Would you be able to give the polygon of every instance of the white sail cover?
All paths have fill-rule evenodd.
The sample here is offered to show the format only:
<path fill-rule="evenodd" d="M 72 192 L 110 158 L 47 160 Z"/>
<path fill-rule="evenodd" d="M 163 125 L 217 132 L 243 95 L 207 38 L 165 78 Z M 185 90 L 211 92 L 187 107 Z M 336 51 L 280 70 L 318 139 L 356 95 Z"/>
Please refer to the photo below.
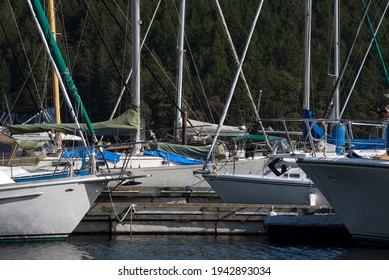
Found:
<path fill-rule="evenodd" d="M 187 134 L 191 136 L 196 135 L 200 136 L 215 135 L 216 132 L 219 124 L 215 124 L 189 119 L 187 123 Z M 222 125 L 219 136 L 242 136 L 248 134 L 245 126 L 232 126 Z M 179 123 L 179 128 L 182 128 L 182 118 Z"/>

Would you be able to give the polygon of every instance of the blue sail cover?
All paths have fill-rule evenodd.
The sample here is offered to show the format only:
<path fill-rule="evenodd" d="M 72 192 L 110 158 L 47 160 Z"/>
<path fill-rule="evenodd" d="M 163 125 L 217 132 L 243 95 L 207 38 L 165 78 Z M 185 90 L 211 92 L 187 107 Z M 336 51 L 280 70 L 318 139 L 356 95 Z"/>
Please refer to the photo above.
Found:
<path fill-rule="evenodd" d="M 368 138 L 366 139 L 362 138 L 357 139 L 350 139 L 351 144 L 354 149 L 385 149 L 385 139 L 381 138 Z M 314 124 L 311 130 L 311 134 L 314 138 L 319 139 L 323 138 L 324 135 L 324 131 L 318 124 Z M 308 121 L 309 126 L 312 126 L 313 122 L 312 112 L 308 109 L 304 109 L 304 119 L 312 119 L 312 121 Z M 331 144 L 336 144 L 336 131 L 334 130 L 333 135 L 327 134 L 327 142 Z M 303 135 L 305 140 L 308 134 L 307 128 L 305 123 L 303 123 Z M 348 142 L 346 139 L 345 141 L 346 145 Z"/>
<path fill-rule="evenodd" d="M 146 150 L 143 153 L 144 155 L 148 155 L 157 156 L 165 159 L 166 160 L 172 161 L 183 165 L 188 165 L 203 164 L 204 162 L 199 160 L 189 159 L 178 155 L 172 154 L 166 152 L 154 150 Z"/>

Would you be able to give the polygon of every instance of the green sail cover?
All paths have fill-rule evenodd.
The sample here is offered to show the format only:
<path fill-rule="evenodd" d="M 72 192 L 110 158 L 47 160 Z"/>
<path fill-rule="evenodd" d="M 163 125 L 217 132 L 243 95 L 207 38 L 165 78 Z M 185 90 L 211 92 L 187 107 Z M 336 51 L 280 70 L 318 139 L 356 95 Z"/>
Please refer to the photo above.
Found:
<path fill-rule="evenodd" d="M 150 150 L 156 150 L 178 155 L 183 156 L 187 158 L 200 159 L 206 160 L 207 158 L 210 147 L 208 146 L 191 146 L 187 145 L 177 144 L 158 142 L 152 142 L 147 144 Z M 214 148 L 215 159 L 220 160 L 227 159 L 225 150 L 222 144 L 217 144 Z"/>
<path fill-rule="evenodd" d="M 84 127 L 88 126 L 88 130 L 92 136 L 95 136 L 94 129 L 80 97 L 78 93 L 78 89 L 75 85 L 68 68 L 63 58 L 55 39 L 53 35 L 49 24 L 43 9 L 41 5 L 40 0 L 32 0 L 31 3 L 43 33 L 50 48 L 50 52 L 53 59 L 65 84 L 66 89 L 71 95 L 75 103 L 77 108 L 80 108 L 81 115 L 86 122 L 86 126 L 85 124 Z M 85 130 L 84 128 L 81 129 Z"/>
<path fill-rule="evenodd" d="M 101 122 L 93 123 L 94 132 L 98 135 L 110 135 L 131 136 L 135 136 L 140 127 L 139 108 L 131 108 L 124 113 L 118 117 L 111 120 Z M 76 130 L 76 124 L 72 123 L 63 123 L 59 124 L 33 124 L 15 125 L 7 126 L 12 134 L 17 134 L 34 133 L 52 131 L 52 130 L 65 133 L 66 134 L 75 134 Z M 86 124 L 80 122 L 81 129 L 90 136 L 92 136 Z"/>

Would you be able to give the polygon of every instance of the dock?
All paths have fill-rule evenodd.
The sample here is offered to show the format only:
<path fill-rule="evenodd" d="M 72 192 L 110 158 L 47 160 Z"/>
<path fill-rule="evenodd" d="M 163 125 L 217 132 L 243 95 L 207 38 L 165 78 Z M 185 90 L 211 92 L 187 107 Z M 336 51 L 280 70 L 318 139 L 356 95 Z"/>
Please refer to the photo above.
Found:
<path fill-rule="evenodd" d="M 172 187 L 143 187 L 134 185 L 120 187 L 111 192 L 104 191 L 76 229 L 73 234 L 106 234 L 110 235 L 131 234 L 197 234 L 220 235 L 266 235 L 267 231 L 264 221 L 269 215 L 277 215 L 296 216 L 333 213 L 333 209 L 329 207 L 324 207 L 293 205 L 231 204 L 223 203 L 220 198 L 211 188 L 201 187 L 184 188 Z"/>

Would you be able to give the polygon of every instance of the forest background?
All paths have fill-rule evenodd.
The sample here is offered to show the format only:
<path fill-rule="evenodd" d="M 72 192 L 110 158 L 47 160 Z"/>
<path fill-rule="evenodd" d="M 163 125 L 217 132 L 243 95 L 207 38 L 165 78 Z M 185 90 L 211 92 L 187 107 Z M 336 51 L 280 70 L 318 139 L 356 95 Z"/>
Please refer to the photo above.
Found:
<path fill-rule="evenodd" d="M 131 0 L 56 0 L 57 38 L 59 46 L 92 121 L 108 120 L 126 78 L 131 69 Z M 243 70 L 255 104 L 259 106 L 259 113 L 262 118 L 301 118 L 303 109 L 304 73 L 305 1 L 265 0 L 243 67 Z M 237 69 L 214 0 L 186 1 L 184 71 L 183 82 L 183 97 L 191 119 L 218 123 L 222 111 Z M 0 33 L 0 110 L 4 112 L 35 113 L 44 108 L 52 107 L 51 73 L 48 60 L 26 1 L 0 0 L 1 5 L 0 14 L 2 29 Z M 160 137 L 172 133 L 175 117 L 175 101 L 177 93 L 180 0 L 162 0 L 153 22 L 152 18 L 159 0 L 141 0 L 140 4 L 141 38 L 152 24 L 141 53 L 141 112 L 148 129 L 152 129 Z M 313 0 L 312 24 L 311 77 L 310 105 L 315 117 L 322 117 L 333 88 L 333 0 Z M 376 47 L 373 45 L 342 118 L 359 119 L 378 119 L 377 108 L 381 108 L 389 102 L 384 96 L 388 91 L 388 79 L 385 75 Z M 222 10 L 238 55 L 242 55 L 254 17 L 260 2 L 252 0 L 219 0 Z M 342 0 L 340 4 L 340 62 L 342 68 L 348 54 L 363 13 L 363 2 Z M 340 101 L 344 104 L 372 36 L 366 20 L 362 27 L 340 86 Z M 225 124 L 232 125 L 255 124 L 256 120 L 244 83 L 239 79 Z M 377 37 L 384 61 L 389 57 L 388 23 L 384 20 Z M 368 13 L 375 29 L 388 1 L 377 1 L 372 3 Z M 126 91 L 116 116 L 125 111 L 131 105 L 131 91 Z M 62 122 L 72 122 L 64 107 L 62 114 Z M 40 2 L 47 8 L 47 1 Z"/>

